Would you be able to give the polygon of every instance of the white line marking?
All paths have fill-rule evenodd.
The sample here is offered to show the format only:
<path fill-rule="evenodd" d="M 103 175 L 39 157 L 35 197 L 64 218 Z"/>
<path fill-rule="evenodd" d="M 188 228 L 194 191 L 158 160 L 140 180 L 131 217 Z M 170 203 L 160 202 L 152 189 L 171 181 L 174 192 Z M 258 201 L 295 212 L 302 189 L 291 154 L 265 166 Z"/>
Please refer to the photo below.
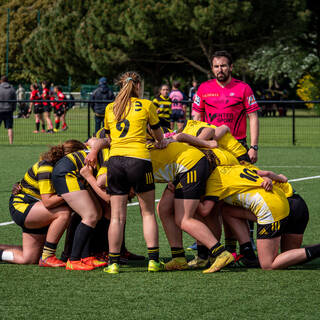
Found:
<path fill-rule="evenodd" d="M 260 167 L 275 168 L 320 168 L 320 166 L 315 165 L 305 166 L 291 166 L 279 165 L 275 165 L 271 166 L 265 165 L 266 166 L 262 166 Z"/>
<path fill-rule="evenodd" d="M 14 224 L 14 221 L 12 221 L 8 222 L 0 223 L 0 226 L 4 226 L 12 224 Z"/>
<path fill-rule="evenodd" d="M 297 179 L 288 180 L 288 182 L 292 182 L 301 181 L 307 180 L 316 179 L 320 178 L 320 176 L 312 176 L 310 177 L 299 178 Z M 10 225 L 11 224 L 15 224 L 13 223 L 15 222 L 12 221 L 8 222 L 0 223 L 0 226 Z M 139 202 L 133 202 L 135 203 L 130 203 L 126 206 L 134 206 L 139 205 Z M 160 200 L 161 199 L 156 199 L 155 202 L 159 202 Z"/>
<path fill-rule="evenodd" d="M 315 179 L 320 178 L 320 176 L 314 176 L 310 177 L 307 177 L 295 179 L 289 180 L 287 181 L 292 182 L 301 181 Z"/>

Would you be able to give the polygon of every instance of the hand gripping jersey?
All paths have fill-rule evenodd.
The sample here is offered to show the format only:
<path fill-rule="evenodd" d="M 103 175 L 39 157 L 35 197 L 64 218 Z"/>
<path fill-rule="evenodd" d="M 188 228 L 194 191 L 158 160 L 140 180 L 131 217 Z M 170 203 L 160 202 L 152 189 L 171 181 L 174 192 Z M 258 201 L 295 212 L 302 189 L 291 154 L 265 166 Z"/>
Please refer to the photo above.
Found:
<path fill-rule="evenodd" d="M 247 152 L 246 148 L 239 143 L 232 135 L 229 131 L 218 141 L 219 148 L 220 148 L 229 152 L 235 157 L 237 158 L 242 156 L 247 153 Z M 211 128 L 215 129 L 216 127 L 215 125 L 211 125 L 201 121 L 189 120 L 188 120 L 182 132 L 194 136 L 198 136 L 204 128 L 208 127 Z M 215 151 L 215 149 L 212 150 Z"/>
<path fill-rule="evenodd" d="M 263 179 L 255 173 L 255 171 L 240 165 L 238 166 L 222 166 L 215 169 L 207 181 L 206 192 L 206 199 L 217 200 L 223 200 L 228 204 L 242 207 L 247 209 L 256 215 L 258 224 L 269 224 L 283 219 L 289 215 L 289 204 L 283 191 L 275 185 L 273 186 L 273 190 L 270 192 L 265 191 L 261 186 Z"/>
<path fill-rule="evenodd" d="M 105 128 L 107 133 L 110 133 L 111 140 L 110 157 L 115 156 L 123 156 L 150 160 L 150 155 L 146 145 L 146 132 L 147 124 L 149 123 L 151 128 L 155 129 L 159 127 L 159 119 L 154 104 L 150 101 L 145 99 L 131 98 L 131 108 L 126 118 L 119 122 L 116 121 L 113 111 L 113 107 L 114 103 L 110 103 L 106 108 L 105 115 Z"/>
<path fill-rule="evenodd" d="M 206 157 L 201 151 L 187 144 L 178 142 L 171 142 L 166 148 L 162 149 L 151 148 L 150 151 L 154 177 L 155 182 L 166 182 L 173 181 L 177 175 L 181 173 L 186 172 L 195 166 L 201 158 Z"/>
<path fill-rule="evenodd" d="M 51 177 L 52 176 L 53 166 L 49 162 L 43 161 L 39 161 L 32 166 L 27 172 L 24 176 L 20 183 L 22 188 L 21 192 L 28 195 L 40 200 L 42 194 L 51 194 L 55 193 L 55 189 L 54 189 Z"/>
<path fill-rule="evenodd" d="M 259 109 L 252 91 L 249 85 L 239 80 L 232 78 L 231 82 L 224 87 L 222 87 L 217 83 L 215 78 L 201 84 L 195 96 L 193 105 L 193 110 L 204 115 L 203 121 L 218 126 L 225 124 L 229 127 L 233 136 L 237 139 L 241 139 L 246 138 L 246 115 Z"/>

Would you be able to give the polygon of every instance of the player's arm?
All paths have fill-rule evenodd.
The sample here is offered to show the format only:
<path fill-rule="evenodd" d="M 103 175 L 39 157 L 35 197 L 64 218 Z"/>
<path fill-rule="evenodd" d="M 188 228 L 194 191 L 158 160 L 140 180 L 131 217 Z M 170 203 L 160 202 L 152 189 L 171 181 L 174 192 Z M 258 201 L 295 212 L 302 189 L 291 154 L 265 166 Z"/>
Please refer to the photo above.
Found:
<path fill-rule="evenodd" d="M 100 138 L 102 139 L 96 138 L 90 138 L 86 144 L 91 148 L 89 153 L 85 159 L 85 164 L 87 164 L 93 167 L 96 167 L 97 160 L 97 156 L 100 150 L 101 150 L 110 146 L 110 141 L 109 137 L 105 138 Z"/>
<path fill-rule="evenodd" d="M 202 117 L 202 114 L 201 113 L 194 110 L 193 111 L 193 120 L 200 121 L 201 121 Z"/>
<path fill-rule="evenodd" d="M 282 174 L 277 174 L 272 171 L 258 170 L 256 171 L 259 176 L 263 178 L 266 177 L 274 181 L 278 181 L 279 182 L 284 183 L 288 181 L 288 178 Z"/>
<path fill-rule="evenodd" d="M 110 200 L 110 195 L 100 188 L 95 177 L 93 176 L 92 169 L 90 166 L 86 165 L 87 166 L 82 167 L 80 171 L 80 173 L 86 180 L 90 185 L 97 195 L 103 200 L 107 202 L 111 201 Z"/>
<path fill-rule="evenodd" d="M 199 139 L 199 137 L 195 137 L 191 135 L 184 133 L 179 133 L 175 135 L 172 138 L 179 142 L 184 142 L 196 147 L 203 148 L 208 148 L 210 149 L 218 147 L 218 143 L 214 140 L 207 140 Z"/>
<path fill-rule="evenodd" d="M 64 199 L 60 196 L 56 194 L 41 194 L 41 200 L 45 207 L 48 209 L 54 208 L 65 203 Z"/>
<path fill-rule="evenodd" d="M 256 146 L 258 145 L 259 127 L 259 122 L 258 115 L 257 111 L 253 112 L 248 114 L 249 119 L 250 131 L 250 140 L 251 146 Z M 258 162 L 257 161 L 258 155 L 257 150 L 255 150 L 252 148 L 250 148 L 248 152 L 248 154 L 250 158 L 252 163 Z"/>
<path fill-rule="evenodd" d="M 219 140 L 228 132 L 230 132 L 230 128 L 226 125 L 222 125 L 218 127 L 217 127 L 213 130 L 215 130 L 215 137 L 214 135 L 213 139 L 218 141 Z"/>

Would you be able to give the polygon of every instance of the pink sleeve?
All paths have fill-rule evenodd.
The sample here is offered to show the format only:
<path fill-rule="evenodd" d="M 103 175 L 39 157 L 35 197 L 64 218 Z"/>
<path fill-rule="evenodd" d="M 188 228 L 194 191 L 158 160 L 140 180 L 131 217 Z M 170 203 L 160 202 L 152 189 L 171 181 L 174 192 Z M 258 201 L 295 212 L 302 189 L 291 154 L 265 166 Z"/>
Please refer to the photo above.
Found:
<path fill-rule="evenodd" d="M 247 85 L 245 86 L 244 95 L 244 102 L 243 100 L 246 109 L 246 113 L 248 114 L 256 111 L 259 110 L 259 107 L 257 103 L 254 95 L 252 90 L 249 85 Z"/>
<path fill-rule="evenodd" d="M 200 86 L 197 91 L 193 98 L 192 109 L 194 111 L 200 113 L 204 113 L 205 109 L 204 103 L 202 99 L 202 86 Z"/>

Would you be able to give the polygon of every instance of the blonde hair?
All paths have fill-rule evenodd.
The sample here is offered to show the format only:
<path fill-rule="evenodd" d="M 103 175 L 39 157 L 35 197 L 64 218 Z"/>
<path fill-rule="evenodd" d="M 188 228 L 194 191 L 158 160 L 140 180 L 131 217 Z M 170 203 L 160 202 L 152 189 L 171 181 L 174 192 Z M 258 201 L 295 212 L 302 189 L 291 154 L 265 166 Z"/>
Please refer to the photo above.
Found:
<path fill-rule="evenodd" d="M 131 97 L 139 97 L 139 85 L 141 82 L 141 77 L 137 72 L 133 71 L 128 71 L 119 76 L 117 83 L 121 88 L 119 93 L 115 99 L 113 107 L 113 112 L 115 116 L 117 122 L 118 122 L 126 118 L 131 108 Z M 128 109 L 127 107 L 128 104 Z"/>

